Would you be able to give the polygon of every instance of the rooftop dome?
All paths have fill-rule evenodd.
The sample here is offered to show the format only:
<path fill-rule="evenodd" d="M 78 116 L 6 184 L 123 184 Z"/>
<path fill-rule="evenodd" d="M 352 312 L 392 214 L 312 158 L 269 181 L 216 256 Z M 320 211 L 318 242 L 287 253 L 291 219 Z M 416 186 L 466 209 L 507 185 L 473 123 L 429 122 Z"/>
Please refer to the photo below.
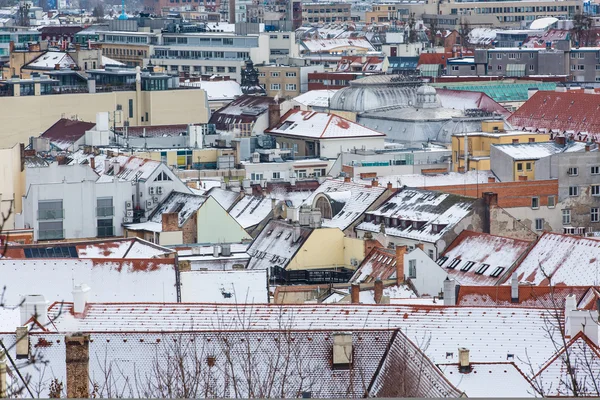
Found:
<path fill-rule="evenodd" d="M 417 95 L 434 95 L 436 94 L 436 90 L 432 86 L 426 85 L 421 85 L 417 90 Z"/>

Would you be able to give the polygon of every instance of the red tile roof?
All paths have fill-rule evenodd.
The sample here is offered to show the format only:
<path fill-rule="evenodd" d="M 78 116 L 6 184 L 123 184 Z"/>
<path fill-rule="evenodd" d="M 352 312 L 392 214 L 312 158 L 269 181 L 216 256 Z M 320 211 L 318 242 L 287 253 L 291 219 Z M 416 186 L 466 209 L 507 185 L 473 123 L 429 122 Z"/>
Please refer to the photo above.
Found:
<path fill-rule="evenodd" d="M 587 137 L 577 135 L 582 132 L 588 133 L 600 141 L 600 95 L 583 93 L 582 91 L 566 92 L 538 91 L 507 119 L 516 128 L 531 128 L 573 133 L 576 140 L 587 140 Z"/>
<path fill-rule="evenodd" d="M 62 118 L 44 132 L 41 136 L 48 139 L 53 142 L 73 143 L 85 135 L 86 131 L 91 129 L 97 124 L 93 123 Z"/>
<path fill-rule="evenodd" d="M 352 279 L 353 282 L 364 283 L 374 282 L 378 278 L 385 280 L 396 279 L 396 265 L 397 263 L 395 250 L 380 247 L 376 247 L 371 251 L 358 268 Z"/>
<path fill-rule="evenodd" d="M 418 66 L 425 64 L 436 64 L 446 66 L 447 59 L 452 57 L 452 53 L 422 53 L 419 57 Z"/>

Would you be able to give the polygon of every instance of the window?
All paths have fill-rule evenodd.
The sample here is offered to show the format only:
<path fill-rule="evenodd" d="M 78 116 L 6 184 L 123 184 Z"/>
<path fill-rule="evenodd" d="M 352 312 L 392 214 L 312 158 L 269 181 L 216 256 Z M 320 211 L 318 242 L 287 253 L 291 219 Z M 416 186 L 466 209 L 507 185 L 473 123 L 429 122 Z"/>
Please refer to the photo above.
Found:
<path fill-rule="evenodd" d="M 294 72 L 286 72 L 286 77 L 295 77 L 297 76 L 296 74 L 298 73 Z"/>
<path fill-rule="evenodd" d="M 521 163 L 517 163 L 517 171 L 521 172 L 522 170 L 523 172 L 523 164 Z"/>
<path fill-rule="evenodd" d="M 409 261 L 409 278 L 415 279 L 416 277 L 416 260 L 412 259 L 410 260 Z"/>
<path fill-rule="evenodd" d="M 454 259 L 448 266 L 447 268 L 450 269 L 454 269 L 460 264 L 461 260 L 459 259 Z"/>
<path fill-rule="evenodd" d="M 577 70 L 585 70 L 585 65 L 577 65 Z"/>
<path fill-rule="evenodd" d="M 532 197 L 531 202 L 531 208 L 534 209 L 538 209 L 539 207 L 539 197 Z"/>
<path fill-rule="evenodd" d="M 63 221 L 47 221 L 45 222 L 39 222 L 38 240 L 51 240 L 62 239 L 64 238 Z"/>
<path fill-rule="evenodd" d="M 526 165 L 526 170 L 528 171 L 532 171 L 532 164 L 531 162 L 527 162 Z"/>
<path fill-rule="evenodd" d="M 544 219 L 542 218 L 538 218 L 536 219 L 535 220 L 535 230 L 538 231 L 542 231 L 543 229 L 544 223 Z"/>
<path fill-rule="evenodd" d="M 592 166 L 591 169 L 591 173 L 592 175 L 596 175 L 600 174 L 600 167 L 598 166 Z"/>
<path fill-rule="evenodd" d="M 314 176 L 317 177 L 325 176 L 326 174 L 326 170 L 324 169 L 314 169 Z"/>
<path fill-rule="evenodd" d="M 237 67 L 228 67 L 228 72 L 231 73 L 236 73 L 237 71 Z"/>
<path fill-rule="evenodd" d="M 576 58 L 576 54 L 575 53 L 571 53 L 570 56 L 571 59 L 575 59 Z"/>
<path fill-rule="evenodd" d="M 534 65 L 532 64 L 528 66 L 529 71 L 534 71 Z"/>
<path fill-rule="evenodd" d="M 600 185 L 592 185 L 591 188 L 591 192 L 592 196 L 600 196 Z"/>
<path fill-rule="evenodd" d="M 497 267 L 490 275 L 490 276 L 495 278 L 499 276 L 504 270 L 506 268 L 502 267 Z"/>
<path fill-rule="evenodd" d="M 534 57 L 534 53 L 530 53 L 529 55 L 530 57 L 528 58 L 533 59 Z"/>
<path fill-rule="evenodd" d="M 577 55 L 578 57 L 576 58 L 580 59 L 583 59 L 584 57 L 584 53 L 578 53 Z"/>
<path fill-rule="evenodd" d="M 481 265 L 475 272 L 475 274 L 479 274 L 480 275 L 484 273 L 489 267 L 489 264 L 481 264 Z"/>
<path fill-rule="evenodd" d="M 272 175 L 273 179 L 279 179 L 281 178 L 280 173 L 281 172 L 273 172 Z"/>
<path fill-rule="evenodd" d="M 279 72 L 271 72 L 271 77 L 279 77 Z"/>
<path fill-rule="evenodd" d="M 562 212 L 562 221 L 563 225 L 569 225 L 571 222 L 571 210 L 569 209 L 563 209 Z"/>
<path fill-rule="evenodd" d="M 113 222 L 112 218 L 107 218 L 105 219 L 97 219 L 97 236 L 99 237 L 103 237 L 114 236 L 114 231 Z"/>
<path fill-rule="evenodd" d="M 112 197 L 109 197 L 105 198 L 97 198 L 96 216 L 99 217 L 110 217 L 114 216 L 113 198 Z"/>
<path fill-rule="evenodd" d="M 571 65 L 570 68 L 571 71 L 575 71 L 576 70 L 576 66 L 575 65 Z"/>
<path fill-rule="evenodd" d="M 206 73 L 212 73 L 214 70 L 215 69 L 211 66 L 206 66 L 205 69 Z"/>
<path fill-rule="evenodd" d="M 307 176 L 307 171 L 305 170 L 298 170 L 297 172 L 298 178 L 306 178 Z"/>
<path fill-rule="evenodd" d="M 600 222 L 600 208 L 596 207 L 595 208 L 591 208 L 590 218 L 591 222 Z"/>
<path fill-rule="evenodd" d="M 60 220 L 64 219 L 63 200 L 51 200 L 49 201 L 40 201 L 38 204 L 38 220 Z"/>
<path fill-rule="evenodd" d="M 498 59 L 502 59 L 502 54 L 497 54 L 496 57 Z"/>
<path fill-rule="evenodd" d="M 451 66 L 451 70 L 454 71 L 459 71 L 459 66 Z"/>
<path fill-rule="evenodd" d="M 497 68 L 497 70 L 502 70 L 502 65 L 498 65 Z"/>
<path fill-rule="evenodd" d="M 436 263 L 440 266 L 441 266 L 447 261 L 448 257 L 444 256 L 440 258 L 439 258 Z"/>
<path fill-rule="evenodd" d="M 271 84 L 270 86 L 270 90 L 280 90 L 281 86 L 279 83 L 275 83 L 277 84 Z"/>
<path fill-rule="evenodd" d="M 515 59 L 516 57 L 515 58 L 515 53 L 509 53 L 508 55 L 508 59 Z"/>
<path fill-rule="evenodd" d="M 475 263 L 471 261 L 468 261 L 461 269 L 461 271 L 466 272 L 470 270 L 473 266 Z"/>
<path fill-rule="evenodd" d="M 428 253 L 429 258 L 433 259 L 434 255 L 434 252 L 431 248 L 430 250 L 429 248 Z"/>
<path fill-rule="evenodd" d="M 572 167 L 568 168 L 567 174 L 571 176 L 577 176 L 578 174 L 578 168 L 576 167 Z"/>
<path fill-rule="evenodd" d="M 172 179 L 168 176 L 166 172 L 165 173 L 164 171 L 157 175 L 157 177 L 153 180 L 156 181 L 171 181 Z M 151 187 L 150 189 L 152 190 L 153 188 Z"/>
<path fill-rule="evenodd" d="M 129 113 L 127 114 L 129 114 L 129 118 L 133 118 L 133 99 L 129 99 L 128 105 L 129 107 L 129 111 L 128 109 Z"/>
<path fill-rule="evenodd" d="M 259 72 L 259 77 L 265 77 L 266 75 L 266 73 L 264 72 Z"/>
<path fill-rule="evenodd" d="M 263 174 L 261 173 L 252 173 L 251 176 L 251 180 L 254 181 L 259 181 L 263 179 Z"/>
<path fill-rule="evenodd" d="M 555 196 L 548 196 L 548 208 L 554 208 L 556 203 L 556 201 Z"/>
<path fill-rule="evenodd" d="M 286 91 L 295 91 L 296 89 L 296 84 L 286 84 Z"/>
<path fill-rule="evenodd" d="M 579 194 L 579 187 L 577 186 L 570 186 L 569 189 L 569 196 L 578 196 Z"/>

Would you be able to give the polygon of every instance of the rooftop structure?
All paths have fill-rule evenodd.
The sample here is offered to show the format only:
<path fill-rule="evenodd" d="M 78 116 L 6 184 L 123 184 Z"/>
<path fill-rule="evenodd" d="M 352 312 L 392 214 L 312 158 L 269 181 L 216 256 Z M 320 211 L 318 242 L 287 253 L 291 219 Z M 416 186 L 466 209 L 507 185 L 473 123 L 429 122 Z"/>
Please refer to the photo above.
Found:
<path fill-rule="evenodd" d="M 51 144 L 61 150 L 67 150 L 85 136 L 85 132 L 97 125 L 94 123 L 62 118 L 40 135 L 41 138 L 49 139 Z"/>
<path fill-rule="evenodd" d="M 577 142 L 570 143 L 564 146 L 554 141 L 549 142 L 522 143 L 510 144 L 492 144 L 493 148 L 506 154 L 514 160 L 537 160 L 554 154 L 566 152 L 579 152 L 585 150 L 585 143 Z"/>

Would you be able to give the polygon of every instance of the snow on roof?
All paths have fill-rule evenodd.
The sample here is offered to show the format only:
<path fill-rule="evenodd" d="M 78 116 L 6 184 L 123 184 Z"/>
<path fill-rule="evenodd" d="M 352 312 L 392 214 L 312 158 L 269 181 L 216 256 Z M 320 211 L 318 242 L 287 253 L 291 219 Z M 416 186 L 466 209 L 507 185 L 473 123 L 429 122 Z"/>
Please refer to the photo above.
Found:
<path fill-rule="evenodd" d="M 161 304 L 142 303 L 100 304 L 89 303 L 86 313 L 82 318 L 72 318 L 67 304 L 54 323 L 58 331 L 95 332 L 176 332 L 192 329 L 196 331 L 212 331 L 217 327 L 221 332 L 240 329 L 261 330 L 278 329 L 282 326 L 293 329 L 316 331 L 333 327 L 342 330 L 399 328 L 413 340 L 421 344 L 425 337 L 429 344 L 424 352 L 435 363 L 458 363 L 458 347 L 470 348 L 470 358 L 472 362 L 504 362 L 510 354 L 514 355 L 515 364 L 524 369 L 529 357 L 535 371 L 556 352 L 542 322 L 544 318 L 551 318 L 551 310 L 526 308 L 448 307 L 338 304 L 280 305 L 253 304 L 249 305 L 235 304 L 220 305 L 183 303 Z M 58 313 L 59 304 L 49 309 L 50 318 Z"/>
<path fill-rule="evenodd" d="M 295 109 L 291 109 L 281 119 L 279 124 L 273 128 L 268 130 L 269 134 L 292 136 L 308 138 L 331 139 L 373 137 L 383 137 L 387 135 L 378 132 L 336 115 L 322 112 L 306 111 Z"/>
<path fill-rule="evenodd" d="M 305 227 L 296 227 L 283 221 L 275 220 L 271 220 L 265 227 L 251 245 L 247 252 L 253 256 L 248 265 L 248 269 L 267 269 L 274 266 L 285 268 L 313 231 L 313 229 Z"/>
<path fill-rule="evenodd" d="M 50 69 L 54 70 L 57 64 L 62 69 L 70 68 L 72 65 L 76 65 L 76 63 L 72 57 L 66 52 L 52 51 L 47 51 L 24 66 L 23 68 L 44 69 Z"/>
<path fill-rule="evenodd" d="M 19 307 L 12 307 L 8 308 L 4 307 L 0 307 L 0 332 L 13 332 L 17 326 L 21 326 L 20 311 Z"/>
<path fill-rule="evenodd" d="M 66 119 L 67 118 L 62 118 L 54 124 L 39 136 L 50 140 L 52 144 L 64 150 L 72 145 L 84 136 L 86 131 L 90 130 L 97 124 L 88 122 Z"/>
<path fill-rule="evenodd" d="M 477 28 L 477 27 L 470 30 L 468 36 L 469 43 L 474 44 L 486 44 L 484 45 L 491 44 L 495 40 L 496 36 L 496 30 L 488 28 Z"/>
<path fill-rule="evenodd" d="M 349 191 L 351 195 L 344 203 L 339 203 L 334 211 L 331 219 L 323 219 L 322 227 L 335 227 L 344 230 L 352 224 L 366 212 L 384 193 L 387 190 L 382 186 L 370 187 L 350 182 L 345 182 L 340 179 L 326 179 L 303 203 L 312 206 L 317 195 L 323 194 L 327 196 L 333 195 L 332 201 L 336 197 L 335 192 L 345 192 Z M 336 200 L 340 201 L 339 196 Z"/>
<path fill-rule="evenodd" d="M 222 252 L 222 246 L 218 248 L 220 254 L 215 258 L 214 253 L 215 245 L 205 246 L 177 247 L 178 256 L 180 261 L 189 261 L 191 270 L 196 271 L 208 270 L 211 271 L 224 271 L 231 270 L 238 267 L 246 267 L 251 257 L 248 253 L 249 244 L 234 243 L 229 244 L 231 256 L 224 256 Z"/>
<path fill-rule="evenodd" d="M 163 164 L 159 161 L 126 155 L 118 155 L 111 158 L 104 154 L 95 155 L 85 153 L 82 149 L 69 155 L 69 165 L 80 164 L 89 164 L 91 157 L 95 156 L 95 172 L 100 175 L 99 182 L 110 182 L 114 178 L 115 166 L 117 163 L 119 166 L 119 173 L 115 176 L 119 179 L 129 181 L 146 181 L 153 173 L 153 172 Z M 105 170 L 105 162 L 106 158 L 110 160 L 109 169 Z"/>
<path fill-rule="evenodd" d="M 190 271 L 181 273 L 181 284 L 182 302 L 223 303 L 242 303 L 246 304 L 259 303 L 268 303 L 267 274 L 267 270 L 235 270 L 231 271 Z"/>
<path fill-rule="evenodd" d="M 225 81 L 211 81 L 183 82 L 181 86 L 201 88 L 206 91 L 207 95 L 209 101 L 213 101 L 232 100 L 239 96 L 243 95 L 240 84 L 233 80 L 229 80 Z"/>
<path fill-rule="evenodd" d="M 245 229 L 252 227 L 257 225 L 268 217 L 272 210 L 272 198 L 277 202 L 284 201 L 289 201 L 294 205 L 298 206 L 305 199 L 310 195 L 310 192 L 285 192 L 273 191 L 268 197 L 260 196 L 246 196 L 236 203 L 233 208 L 229 211 L 230 215 Z"/>
<path fill-rule="evenodd" d="M 373 232 L 381 232 L 381 222 L 385 223 L 385 234 L 400 237 L 432 243 L 438 240 L 471 212 L 473 204 L 477 199 L 468 198 L 450 194 L 417 189 L 406 189 L 398 192 L 376 210 L 368 212 L 366 221 L 358 225 L 357 229 Z"/>
<path fill-rule="evenodd" d="M 585 150 L 585 143 L 577 142 L 569 143 L 564 147 L 552 141 L 553 142 L 538 142 L 528 143 L 506 144 L 493 144 L 493 146 L 515 160 L 536 160 L 553 155 L 554 154 L 566 152 L 580 152 Z"/>
<path fill-rule="evenodd" d="M 456 305 L 465 306 L 485 306 L 489 307 L 493 306 L 508 307 L 528 307 L 545 308 L 564 307 L 566 298 L 571 295 L 574 295 L 578 301 L 578 308 L 585 308 L 591 306 L 589 301 L 592 295 L 586 296 L 589 293 L 593 294 L 597 289 L 589 286 L 579 287 L 557 287 L 522 285 L 519 286 L 519 292 L 518 303 L 512 300 L 511 285 L 491 286 L 467 286 L 461 285 L 458 292 Z M 595 306 L 595 297 L 592 303 Z"/>
<path fill-rule="evenodd" d="M 468 373 L 460 373 L 458 364 L 437 364 L 446 379 L 468 397 L 535 397 L 535 391 L 531 384 L 520 369 L 512 362 L 502 362 L 500 363 L 471 363 L 471 371 Z"/>
<path fill-rule="evenodd" d="M 124 225 L 128 230 L 139 231 L 145 231 L 158 233 L 162 232 L 162 223 L 159 223 L 151 221 L 145 221 L 147 222 L 137 223 L 133 223 Z"/>
<path fill-rule="evenodd" d="M 492 171 L 477 171 L 473 170 L 465 173 L 451 172 L 440 174 L 436 174 L 432 175 L 428 174 L 390 175 L 386 175 L 378 177 L 379 184 L 386 186 L 390 182 L 393 188 L 398 188 L 403 186 L 419 188 L 426 188 L 432 186 L 447 186 L 462 185 L 482 183 L 488 183 L 488 178 L 493 177 Z M 359 180 L 358 182 L 366 184 L 371 181 L 366 180 Z"/>
<path fill-rule="evenodd" d="M 336 90 L 312 90 L 302 94 L 294 98 L 293 100 L 299 103 L 309 107 L 328 107 L 332 96 L 338 91 Z"/>
<path fill-rule="evenodd" d="M 184 225 L 193 214 L 197 212 L 207 199 L 207 196 L 200 196 L 189 193 L 185 193 L 174 191 L 172 191 L 160 204 L 152 213 L 149 218 L 149 221 L 162 224 L 162 215 L 166 213 L 178 213 L 178 222 L 180 229 Z"/>
<path fill-rule="evenodd" d="M 175 283 L 175 267 L 173 259 L 106 260 L 102 259 L 29 259 L 25 260 L 0 260 L 0 276 L 8 283 L 4 298 L 5 303 L 12 306 L 20 304 L 22 297 L 31 294 L 41 294 L 50 302 L 71 300 L 73 285 L 86 284 L 90 287 L 89 300 L 94 302 L 135 301 L 177 301 L 177 294 Z"/>
<path fill-rule="evenodd" d="M 225 210 L 229 210 L 239 197 L 241 193 L 222 189 L 216 186 L 210 189 L 207 194 L 217 201 Z"/>
<path fill-rule="evenodd" d="M 379 247 L 375 247 L 363 261 L 351 279 L 351 282 L 360 283 L 366 283 L 373 282 L 378 278 L 384 280 L 396 279 L 397 275 L 396 265 L 397 263 L 395 250 Z"/>
<path fill-rule="evenodd" d="M 447 248 L 437 262 L 448 274 L 452 278 L 462 285 L 495 285 L 502 281 L 504 276 L 527 251 L 532 243 L 527 241 L 464 230 Z"/>
<path fill-rule="evenodd" d="M 102 65 L 104 66 L 108 65 L 112 65 L 125 66 L 125 64 L 121 62 L 105 56 L 102 56 Z"/>
<path fill-rule="evenodd" d="M 558 21 L 558 18 L 552 17 L 542 17 L 544 18 L 539 18 L 531 22 L 530 26 L 529 27 L 530 30 L 542 30 L 546 29 L 550 26 Z"/>
<path fill-rule="evenodd" d="M 515 271 L 518 275 L 519 281 L 525 281 L 537 285 L 548 285 L 548 280 L 544 274 L 552 276 L 552 285 L 581 286 L 592 285 L 596 286 L 600 284 L 600 240 L 545 232 L 538 240 Z"/>
<path fill-rule="evenodd" d="M 600 371 L 600 349 L 589 338 L 582 333 L 579 333 L 567 344 L 566 349 L 564 348 L 544 366 L 536 376 L 531 380 L 544 390 L 545 397 L 568 397 L 573 396 L 573 386 L 571 378 L 566 369 L 566 365 L 565 360 L 568 354 L 572 368 L 576 370 L 575 378 L 577 381 L 579 396 L 586 397 L 594 397 L 598 396 L 598 371 Z"/>
<path fill-rule="evenodd" d="M 366 51 L 375 51 L 375 49 L 369 41 L 365 38 L 341 38 L 339 39 L 306 39 L 301 42 L 305 49 L 312 53 L 339 51 L 347 50 L 348 47 L 355 47 L 363 49 Z"/>

